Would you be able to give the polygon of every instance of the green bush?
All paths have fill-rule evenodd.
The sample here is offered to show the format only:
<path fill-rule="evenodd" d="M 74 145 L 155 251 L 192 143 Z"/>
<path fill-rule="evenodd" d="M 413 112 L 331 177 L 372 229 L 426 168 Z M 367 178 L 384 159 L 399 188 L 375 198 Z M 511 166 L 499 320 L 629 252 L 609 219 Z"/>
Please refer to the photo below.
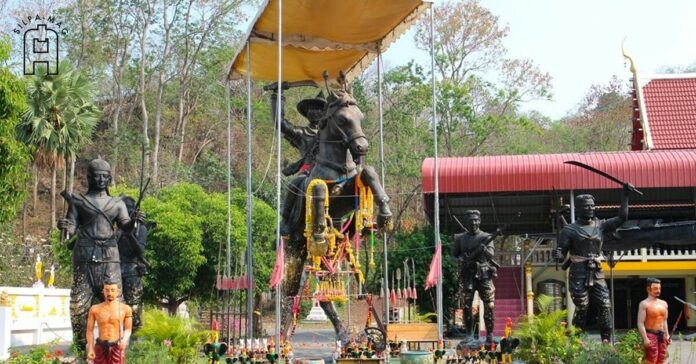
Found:
<path fill-rule="evenodd" d="M 161 355 L 166 353 L 166 360 L 171 360 L 176 363 L 195 363 L 203 346 L 211 335 L 211 331 L 203 329 L 202 325 L 194 320 L 168 315 L 163 311 L 155 309 L 146 309 L 143 315 L 143 327 L 137 332 L 136 336 L 139 340 L 131 350 L 131 356 L 128 362 L 135 362 L 149 363 L 148 359 L 157 353 Z M 158 363 L 165 362 L 158 359 Z"/>
<path fill-rule="evenodd" d="M 550 305 L 557 298 L 541 295 L 537 298 L 536 303 L 539 313 L 530 319 L 524 315 L 520 320 L 519 328 L 512 334 L 521 340 L 516 357 L 527 363 L 543 364 L 572 363 L 582 347 L 582 342 L 577 336 L 578 330 L 565 324 L 567 314 L 567 310 L 550 311 Z"/>
<path fill-rule="evenodd" d="M 644 353 L 642 347 L 642 340 L 640 335 L 636 329 L 632 329 L 618 339 L 615 345 L 606 345 L 597 340 L 590 341 L 586 341 L 582 344 L 581 349 L 575 358 L 574 363 L 579 364 L 593 363 L 602 364 L 639 364 L 643 362 Z"/>
<path fill-rule="evenodd" d="M 131 364 L 149 364 L 153 363 L 166 364 L 173 364 L 177 362 L 171 355 L 171 348 L 163 342 L 158 343 L 148 340 L 135 340 L 129 346 L 126 354 L 127 362 Z"/>
<path fill-rule="evenodd" d="M 64 354 L 61 349 L 52 348 L 52 344 L 45 344 L 36 346 L 30 349 L 30 351 L 26 353 L 21 353 L 13 349 L 10 350 L 10 358 L 5 362 L 8 364 L 59 364 Z"/>
<path fill-rule="evenodd" d="M 637 329 L 632 329 L 617 340 L 618 342 L 614 345 L 617 349 L 617 355 L 622 359 L 622 363 L 642 363 L 644 358 L 643 340 Z"/>

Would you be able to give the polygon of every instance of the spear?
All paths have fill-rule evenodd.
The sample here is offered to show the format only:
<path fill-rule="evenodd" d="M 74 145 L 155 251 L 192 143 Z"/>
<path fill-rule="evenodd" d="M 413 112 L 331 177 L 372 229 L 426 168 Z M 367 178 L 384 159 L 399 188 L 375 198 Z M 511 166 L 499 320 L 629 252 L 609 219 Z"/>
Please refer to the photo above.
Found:
<path fill-rule="evenodd" d="M 413 297 L 414 301 L 417 300 L 418 296 L 417 298 L 416 282 L 415 275 L 416 277 L 415 263 L 413 258 L 411 258 L 412 267 L 413 277 L 412 295 L 412 299 Z"/>
<path fill-rule="evenodd" d="M 402 294 L 401 281 L 401 270 L 398 266 L 396 270 L 397 288 L 397 295 L 396 295 L 398 300 L 401 300 L 403 296 Z"/>
<path fill-rule="evenodd" d="M 391 279 L 392 281 L 391 290 L 389 294 L 389 299 L 391 304 L 394 305 L 396 304 L 396 294 L 394 288 L 394 275 L 392 275 Z"/>
<path fill-rule="evenodd" d="M 405 281 L 405 286 L 404 295 L 407 305 L 407 320 L 411 321 L 411 305 L 409 301 L 411 297 L 410 292 L 410 274 L 408 262 L 408 258 L 404 261 Z"/>
<path fill-rule="evenodd" d="M 410 271 L 408 263 L 408 258 L 403 262 L 405 274 L 405 281 L 404 296 L 407 300 L 411 298 L 410 285 Z"/>

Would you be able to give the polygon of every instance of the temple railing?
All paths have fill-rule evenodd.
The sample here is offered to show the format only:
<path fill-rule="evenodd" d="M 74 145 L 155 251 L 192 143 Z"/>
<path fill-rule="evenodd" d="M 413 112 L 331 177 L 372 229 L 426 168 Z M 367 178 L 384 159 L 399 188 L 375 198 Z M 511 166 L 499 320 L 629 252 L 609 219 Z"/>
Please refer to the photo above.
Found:
<path fill-rule="evenodd" d="M 496 251 L 494 259 L 502 266 L 520 266 L 523 258 L 522 255 L 523 251 Z"/>
<path fill-rule="evenodd" d="M 696 249 L 692 245 L 687 247 L 670 247 L 666 248 L 660 247 L 655 247 L 627 250 L 614 252 L 614 257 L 618 260 L 620 256 L 621 261 L 660 261 L 671 260 L 675 261 L 686 260 L 696 260 Z M 533 266 L 545 265 L 549 262 L 553 263 L 553 247 L 538 247 L 531 255 L 529 259 Z M 504 265 L 510 265 L 509 263 Z"/>

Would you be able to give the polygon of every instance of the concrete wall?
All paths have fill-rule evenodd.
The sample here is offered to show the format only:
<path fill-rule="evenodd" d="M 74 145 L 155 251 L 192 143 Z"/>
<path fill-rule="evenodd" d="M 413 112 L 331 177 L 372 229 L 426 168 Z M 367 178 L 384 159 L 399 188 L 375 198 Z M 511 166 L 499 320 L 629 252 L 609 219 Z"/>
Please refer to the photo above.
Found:
<path fill-rule="evenodd" d="M 8 359 L 9 353 L 9 347 L 41 344 L 57 340 L 61 342 L 72 342 L 72 334 L 70 316 L 70 289 L 7 287 L 0 286 L 0 292 L 8 292 L 10 299 L 10 307 L 0 307 L 0 360 Z"/>

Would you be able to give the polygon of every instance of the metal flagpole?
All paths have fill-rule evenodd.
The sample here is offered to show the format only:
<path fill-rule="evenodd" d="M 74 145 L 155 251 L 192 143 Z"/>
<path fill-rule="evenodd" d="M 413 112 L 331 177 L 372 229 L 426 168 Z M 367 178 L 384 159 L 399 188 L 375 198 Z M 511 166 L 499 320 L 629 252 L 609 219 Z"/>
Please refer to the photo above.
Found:
<path fill-rule="evenodd" d="M 282 0 L 278 0 L 278 47 L 277 51 L 278 65 L 278 73 L 276 109 L 277 154 L 276 173 L 276 252 L 279 253 L 280 245 L 281 200 L 281 129 L 282 89 Z M 275 345 L 277 353 L 280 353 L 281 301 L 282 289 L 282 281 L 276 286 L 275 309 L 276 335 Z"/>
<path fill-rule="evenodd" d="M 379 146 L 381 181 L 383 188 L 385 187 L 385 174 L 384 151 L 383 113 L 383 95 L 382 54 L 381 47 L 378 51 L 377 64 L 378 86 L 378 97 L 379 119 L 379 132 L 380 142 Z M 383 231 L 383 266 L 384 288 L 385 295 L 384 298 L 384 315 L 385 331 L 388 331 L 390 303 L 388 297 L 389 293 L 388 274 L 388 257 L 387 236 L 387 232 Z"/>
<path fill-rule="evenodd" d="M 431 63 L 432 95 L 432 122 L 434 142 L 434 205 L 433 209 L 434 217 L 434 234 L 436 249 L 436 253 L 439 249 L 441 254 L 440 228 L 439 215 L 439 179 L 438 156 L 438 127 L 436 103 L 435 61 L 434 48 L 434 3 L 430 9 L 430 43 Z M 442 275 L 442 260 L 440 256 L 438 267 L 435 268 L 438 270 L 438 277 L 436 289 L 437 311 L 437 317 L 438 339 L 443 340 L 443 306 Z"/>
<path fill-rule="evenodd" d="M 252 179 L 251 162 L 252 157 L 251 144 L 251 129 L 252 117 L 251 94 L 251 54 L 250 49 L 251 43 L 248 39 L 247 44 L 247 167 L 246 190 L 247 199 L 246 204 L 246 212 L 247 264 L 248 287 L 247 304 L 247 318 L 248 338 L 253 338 L 254 293 L 253 254 L 252 231 L 252 203 L 253 205 L 251 177 Z"/>

